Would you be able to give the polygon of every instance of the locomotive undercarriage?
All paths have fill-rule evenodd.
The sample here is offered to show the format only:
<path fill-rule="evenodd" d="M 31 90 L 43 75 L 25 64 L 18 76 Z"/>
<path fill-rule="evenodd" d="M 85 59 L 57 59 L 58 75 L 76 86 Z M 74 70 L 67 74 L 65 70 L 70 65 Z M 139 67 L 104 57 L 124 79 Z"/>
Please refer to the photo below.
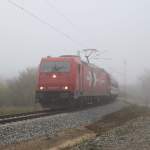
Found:
<path fill-rule="evenodd" d="M 110 96 L 112 95 L 106 96 L 86 96 L 74 97 L 74 94 L 70 92 L 55 92 L 51 93 L 47 92 L 37 92 L 36 95 L 36 102 L 40 103 L 40 105 L 44 108 L 61 108 L 59 107 L 67 108 L 76 107 L 81 108 L 89 106 L 93 106 L 102 105 L 113 102 L 116 98 L 118 96 Z"/>

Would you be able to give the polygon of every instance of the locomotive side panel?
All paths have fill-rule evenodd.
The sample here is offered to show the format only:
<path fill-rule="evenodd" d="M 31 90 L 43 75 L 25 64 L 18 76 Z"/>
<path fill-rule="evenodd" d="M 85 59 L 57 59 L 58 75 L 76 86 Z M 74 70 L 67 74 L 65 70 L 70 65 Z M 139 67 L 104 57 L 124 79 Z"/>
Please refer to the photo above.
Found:
<path fill-rule="evenodd" d="M 94 67 L 84 63 L 83 66 L 84 70 L 83 68 L 83 78 L 82 76 L 83 83 L 84 87 L 83 85 L 83 91 L 85 92 L 83 92 L 85 96 L 96 96 L 109 95 L 110 89 L 110 81 L 108 77 L 108 74 L 102 69 Z"/>

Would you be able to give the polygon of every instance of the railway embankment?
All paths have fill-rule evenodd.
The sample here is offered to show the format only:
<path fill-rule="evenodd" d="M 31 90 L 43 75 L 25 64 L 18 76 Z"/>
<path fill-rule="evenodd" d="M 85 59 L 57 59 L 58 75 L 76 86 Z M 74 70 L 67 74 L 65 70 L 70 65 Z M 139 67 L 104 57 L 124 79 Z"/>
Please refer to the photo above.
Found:
<path fill-rule="evenodd" d="M 10 124 L 0 125 L 0 149 L 4 149 L 10 146 L 11 146 L 11 148 L 18 143 L 27 143 L 36 139 L 40 140 L 38 143 L 44 139 L 44 141 L 48 139 L 52 139 L 58 133 L 66 129 L 78 129 L 82 126 L 88 125 L 96 121 L 101 119 L 104 115 L 110 114 L 119 110 L 128 105 L 121 101 L 116 101 L 116 102 L 102 106 L 93 107 L 85 110 L 82 110 L 74 112 L 58 114 L 34 119 L 11 123 Z M 83 137 L 85 131 L 81 131 L 83 132 Z M 90 135 L 91 137 L 91 134 L 87 134 Z"/>
<path fill-rule="evenodd" d="M 47 136 L 43 136 L 39 138 L 35 138 L 31 140 L 25 141 L 10 145 L 1 146 L 0 148 L 6 150 L 6 149 L 13 150 L 20 150 L 20 149 L 24 150 L 28 149 L 37 150 L 92 150 L 90 149 L 97 150 L 127 150 L 125 149 L 134 150 L 139 150 L 144 149 L 149 150 L 150 144 L 150 108 L 134 105 L 129 105 L 115 112 L 107 114 L 100 119 L 96 121 L 93 120 L 92 123 L 88 123 L 87 125 L 67 128 L 59 131 L 53 137 Z"/>

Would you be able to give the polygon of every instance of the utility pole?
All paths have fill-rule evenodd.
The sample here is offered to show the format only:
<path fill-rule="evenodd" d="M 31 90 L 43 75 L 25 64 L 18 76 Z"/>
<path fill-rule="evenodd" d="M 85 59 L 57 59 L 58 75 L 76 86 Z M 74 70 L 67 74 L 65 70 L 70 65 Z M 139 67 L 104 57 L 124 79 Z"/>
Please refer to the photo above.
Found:
<path fill-rule="evenodd" d="M 123 73 L 124 71 L 124 89 L 125 101 L 127 98 L 127 61 L 125 59 L 123 63 L 124 67 L 123 66 L 124 70 Z"/>

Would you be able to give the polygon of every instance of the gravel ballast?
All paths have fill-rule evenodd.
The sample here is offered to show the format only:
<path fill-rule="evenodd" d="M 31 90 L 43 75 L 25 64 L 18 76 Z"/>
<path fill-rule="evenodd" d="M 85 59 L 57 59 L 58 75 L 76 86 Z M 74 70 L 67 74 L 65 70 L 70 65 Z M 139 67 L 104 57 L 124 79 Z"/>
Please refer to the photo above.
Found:
<path fill-rule="evenodd" d="M 146 116 L 147 117 L 142 116 L 142 117 L 137 118 L 130 121 L 119 127 L 117 127 L 93 139 L 83 142 L 80 144 L 76 146 L 69 149 L 70 150 L 149 150 L 150 148 L 150 117 Z"/>
<path fill-rule="evenodd" d="M 23 141 L 29 140 L 35 138 L 44 136 L 51 137 L 57 132 L 63 129 L 68 128 L 77 128 L 83 125 L 89 124 L 95 121 L 100 119 L 105 115 L 119 110 L 125 106 L 128 105 L 121 101 L 116 101 L 116 102 L 104 106 L 100 106 L 76 112 L 66 113 L 50 116 L 36 119 L 19 122 L 9 124 L 1 125 L 0 126 L 0 145 L 12 144 Z"/>

